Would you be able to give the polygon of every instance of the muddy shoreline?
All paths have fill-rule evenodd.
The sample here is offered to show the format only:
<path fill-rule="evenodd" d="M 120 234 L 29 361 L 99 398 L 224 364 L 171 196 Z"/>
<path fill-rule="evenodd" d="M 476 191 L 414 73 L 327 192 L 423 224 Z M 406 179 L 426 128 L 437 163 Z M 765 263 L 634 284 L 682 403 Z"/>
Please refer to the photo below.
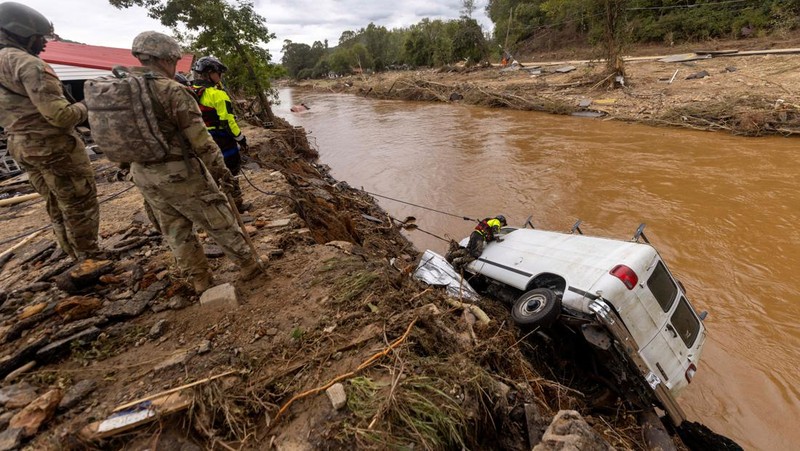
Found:
<path fill-rule="evenodd" d="M 615 120 L 656 126 L 681 127 L 698 130 L 719 131 L 744 136 L 791 136 L 800 134 L 800 97 L 795 87 L 800 80 L 800 54 L 770 54 L 766 55 L 734 56 L 727 55 L 681 62 L 661 62 L 659 57 L 633 57 L 627 60 L 624 87 L 610 88 L 601 63 L 589 60 L 523 62 L 523 67 L 507 69 L 494 66 L 482 68 L 447 67 L 440 69 L 388 72 L 331 79 L 284 82 L 286 86 L 323 92 L 344 93 L 382 99 L 443 102 L 456 102 L 481 106 L 545 112 L 564 115 L 575 114 L 593 116 L 603 120 Z"/>

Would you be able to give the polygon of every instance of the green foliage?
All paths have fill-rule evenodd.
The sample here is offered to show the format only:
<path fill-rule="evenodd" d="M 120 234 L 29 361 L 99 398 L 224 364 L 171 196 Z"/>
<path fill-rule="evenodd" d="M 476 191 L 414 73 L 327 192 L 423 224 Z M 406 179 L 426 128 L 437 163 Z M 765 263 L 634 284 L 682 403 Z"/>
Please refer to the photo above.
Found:
<path fill-rule="evenodd" d="M 348 30 L 341 33 L 338 47 L 330 49 L 320 44 L 317 53 L 313 51 L 318 43 L 310 48 L 305 44 L 298 44 L 287 42 L 283 49 L 284 55 L 282 62 L 290 76 L 297 77 L 303 69 L 312 68 L 311 77 L 323 77 L 331 73 L 342 75 L 350 74 L 359 69 L 365 71 L 380 71 L 400 65 L 419 66 L 439 66 L 465 60 L 475 63 L 484 59 L 489 53 L 489 46 L 478 21 L 463 15 L 461 19 L 448 21 L 424 19 L 420 22 L 406 29 L 389 29 L 372 23 L 357 31 Z"/>
<path fill-rule="evenodd" d="M 312 49 L 309 45 L 302 43 L 294 43 L 289 40 L 285 40 L 282 50 L 283 54 L 282 61 L 282 65 L 290 76 L 295 77 L 304 69 L 313 68 L 316 62 L 313 57 Z"/>
<path fill-rule="evenodd" d="M 133 6 L 141 6 L 146 8 L 150 17 L 157 19 L 164 25 L 172 29 L 176 36 L 194 52 L 199 55 L 213 54 L 228 66 L 229 70 L 226 74 L 226 85 L 232 90 L 249 94 L 255 94 L 259 88 L 269 89 L 269 80 L 278 73 L 276 67 L 270 63 L 271 56 L 264 46 L 276 36 L 268 31 L 264 18 L 255 12 L 253 1 L 238 0 L 235 5 L 222 0 L 109 0 L 110 4 L 118 8 L 127 8 Z"/>
<path fill-rule="evenodd" d="M 608 19 L 602 8 L 609 4 L 620 9 L 621 15 L 619 23 L 624 26 L 614 32 L 630 33 L 624 37 L 629 42 L 664 42 L 668 44 L 718 38 L 741 38 L 754 34 L 762 34 L 792 30 L 800 27 L 800 0 L 777 0 L 745 1 L 734 3 L 717 0 L 628 0 L 624 2 L 600 0 L 489 0 L 485 11 L 495 24 L 494 35 L 496 42 L 512 49 L 519 42 L 553 30 L 570 30 L 578 36 L 589 37 L 592 42 L 600 42 L 607 38 L 605 29 Z"/>

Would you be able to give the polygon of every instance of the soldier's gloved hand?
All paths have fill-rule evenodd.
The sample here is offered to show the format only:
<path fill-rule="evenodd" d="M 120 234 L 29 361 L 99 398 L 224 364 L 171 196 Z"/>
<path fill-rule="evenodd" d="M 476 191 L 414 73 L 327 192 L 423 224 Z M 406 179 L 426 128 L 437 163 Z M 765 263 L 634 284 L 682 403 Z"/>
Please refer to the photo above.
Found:
<path fill-rule="evenodd" d="M 226 194 L 232 194 L 234 190 L 233 179 L 232 181 L 232 176 L 229 171 L 225 176 L 219 178 L 218 183 L 222 192 Z"/>
<path fill-rule="evenodd" d="M 248 145 L 246 137 L 242 134 L 239 135 L 239 136 L 235 138 L 238 144 L 243 151 L 245 151 L 249 150 L 249 145 Z"/>

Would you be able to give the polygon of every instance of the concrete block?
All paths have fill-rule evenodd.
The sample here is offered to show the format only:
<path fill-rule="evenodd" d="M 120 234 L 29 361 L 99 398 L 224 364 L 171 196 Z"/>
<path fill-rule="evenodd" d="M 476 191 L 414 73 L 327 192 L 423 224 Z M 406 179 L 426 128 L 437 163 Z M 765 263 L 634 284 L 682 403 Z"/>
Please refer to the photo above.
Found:
<path fill-rule="evenodd" d="M 337 383 L 332 386 L 326 390 L 326 393 L 334 408 L 334 409 L 338 410 L 346 405 L 347 397 L 345 392 L 344 387 L 341 383 Z"/>
<path fill-rule="evenodd" d="M 200 298 L 200 304 L 204 306 L 217 306 L 229 308 L 235 308 L 239 306 L 238 297 L 234 286 L 228 282 L 211 288 L 205 291 Z"/>

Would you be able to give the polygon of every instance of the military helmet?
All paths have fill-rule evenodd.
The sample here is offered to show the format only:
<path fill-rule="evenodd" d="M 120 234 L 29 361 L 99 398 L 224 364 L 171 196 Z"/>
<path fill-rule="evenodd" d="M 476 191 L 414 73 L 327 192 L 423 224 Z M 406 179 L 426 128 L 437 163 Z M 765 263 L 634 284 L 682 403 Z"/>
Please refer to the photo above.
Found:
<path fill-rule="evenodd" d="M 19 37 L 24 38 L 28 38 L 35 35 L 40 35 L 45 36 L 53 33 L 53 27 L 51 22 L 43 15 L 31 7 L 15 2 L 5 2 L 0 4 L 0 29 Z"/>
<path fill-rule="evenodd" d="M 507 224 L 506 218 L 502 215 L 498 215 L 494 218 L 496 219 L 504 226 L 508 225 Z"/>
<path fill-rule="evenodd" d="M 222 73 L 226 72 L 227 68 L 220 60 L 213 56 L 204 56 L 197 60 L 194 66 L 193 70 L 198 73 L 205 73 L 211 71 Z"/>
<path fill-rule="evenodd" d="M 171 61 L 178 61 L 182 56 L 181 49 L 177 41 L 173 38 L 165 34 L 154 31 L 145 31 L 136 36 L 133 42 L 131 52 L 134 56 L 141 60 L 147 60 L 151 57 Z"/>

